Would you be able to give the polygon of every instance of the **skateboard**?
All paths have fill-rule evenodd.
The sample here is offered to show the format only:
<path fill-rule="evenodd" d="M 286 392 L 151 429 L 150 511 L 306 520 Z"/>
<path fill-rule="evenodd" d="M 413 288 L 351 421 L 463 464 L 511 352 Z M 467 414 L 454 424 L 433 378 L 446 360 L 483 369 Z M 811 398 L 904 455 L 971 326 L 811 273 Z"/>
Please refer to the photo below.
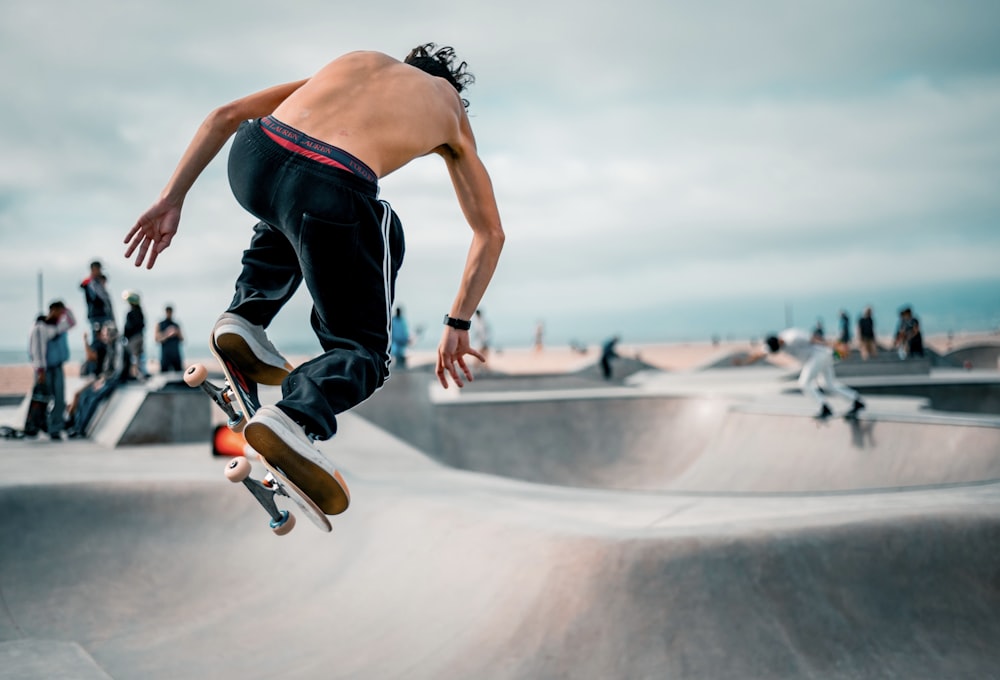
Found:
<path fill-rule="evenodd" d="M 273 532 L 279 536 L 288 534 L 295 526 L 295 516 L 288 511 L 277 508 L 276 497 L 282 497 L 292 501 L 321 531 L 332 532 L 332 526 L 322 510 L 278 470 L 258 455 L 258 459 L 266 469 L 266 473 L 261 480 L 251 476 L 252 466 L 247 457 L 236 457 L 231 460 L 225 470 L 225 475 L 231 482 L 243 484 L 271 517 L 270 526 Z"/>
<path fill-rule="evenodd" d="M 289 533 L 295 525 L 295 516 L 277 506 L 276 500 L 279 496 L 292 502 L 322 531 L 331 532 L 332 527 L 324 512 L 278 468 L 270 464 L 264 455 L 247 445 L 245 449 L 264 466 L 266 472 L 262 479 L 251 477 L 252 466 L 247 456 L 237 456 L 228 463 L 225 470 L 225 477 L 235 483 L 242 483 L 269 515 L 271 531 L 280 536 Z M 184 380 L 189 386 L 202 389 L 227 415 L 229 428 L 235 432 L 242 433 L 248 421 L 260 407 L 256 384 L 246 380 L 213 350 L 219 360 L 226 381 L 221 387 L 208 380 L 208 369 L 202 364 L 194 364 L 185 371 Z"/>

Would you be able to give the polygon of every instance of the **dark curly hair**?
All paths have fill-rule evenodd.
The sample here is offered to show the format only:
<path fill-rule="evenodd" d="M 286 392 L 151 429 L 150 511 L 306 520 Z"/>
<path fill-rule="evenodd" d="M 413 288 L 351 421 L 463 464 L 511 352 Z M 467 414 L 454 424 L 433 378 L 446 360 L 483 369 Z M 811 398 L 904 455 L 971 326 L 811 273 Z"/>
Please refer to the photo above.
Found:
<path fill-rule="evenodd" d="M 464 60 L 456 66 L 454 64 L 457 58 L 454 49 L 449 46 L 438 47 L 432 42 L 420 45 L 412 49 L 404 60 L 405 63 L 420 69 L 431 75 L 444 78 L 460 93 L 475 81 L 475 77 L 466 70 L 467 64 Z M 462 98 L 463 105 L 468 108 L 469 104 L 468 100 Z"/>

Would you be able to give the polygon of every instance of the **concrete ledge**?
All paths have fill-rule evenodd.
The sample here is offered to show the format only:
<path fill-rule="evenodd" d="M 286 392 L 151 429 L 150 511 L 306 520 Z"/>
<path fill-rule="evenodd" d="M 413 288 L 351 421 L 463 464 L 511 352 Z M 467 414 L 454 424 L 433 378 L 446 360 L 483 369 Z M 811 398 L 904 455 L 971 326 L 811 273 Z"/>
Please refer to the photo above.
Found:
<path fill-rule="evenodd" d="M 104 446 L 111 447 L 143 444 L 208 442 L 212 436 L 211 403 L 201 391 L 192 389 L 181 383 L 152 381 L 145 384 L 129 383 L 115 390 L 98 411 L 88 430 L 89 437 Z"/>
<path fill-rule="evenodd" d="M 902 360 L 894 356 L 879 355 L 881 356 L 866 361 L 858 359 L 849 359 L 835 363 L 835 374 L 839 377 L 874 376 L 923 375 L 929 375 L 931 370 L 931 360 L 927 358 L 911 358 Z"/>

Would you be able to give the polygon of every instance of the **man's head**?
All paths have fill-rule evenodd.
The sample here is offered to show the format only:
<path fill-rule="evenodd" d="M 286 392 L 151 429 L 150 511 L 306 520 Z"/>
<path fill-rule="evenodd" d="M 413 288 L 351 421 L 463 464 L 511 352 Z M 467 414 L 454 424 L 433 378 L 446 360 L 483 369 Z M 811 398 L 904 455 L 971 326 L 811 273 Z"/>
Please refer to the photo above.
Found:
<path fill-rule="evenodd" d="M 102 264 L 100 261 L 96 260 L 90 263 L 90 267 L 92 275 L 96 277 L 102 274 Z"/>
<path fill-rule="evenodd" d="M 165 311 L 165 315 L 167 318 L 171 318 L 173 313 L 173 307 L 168 305 L 169 306 L 165 306 L 164 311 Z"/>
<path fill-rule="evenodd" d="M 777 336 L 772 335 L 767 338 L 765 342 L 769 349 L 773 353 L 778 352 L 781 346 L 781 342 Z"/>
<path fill-rule="evenodd" d="M 405 63 L 415 67 L 431 75 L 444 78 L 460 93 L 475 81 L 474 76 L 466 71 L 467 63 L 463 61 L 456 66 L 454 63 L 457 58 L 453 48 L 446 46 L 438 48 L 435 43 L 427 43 L 413 48 L 404 60 Z M 463 98 L 463 104 L 467 109 L 469 102 Z"/>
<path fill-rule="evenodd" d="M 49 305 L 47 320 L 51 321 L 57 321 L 65 311 L 65 304 L 60 300 L 56 300 Z"/>

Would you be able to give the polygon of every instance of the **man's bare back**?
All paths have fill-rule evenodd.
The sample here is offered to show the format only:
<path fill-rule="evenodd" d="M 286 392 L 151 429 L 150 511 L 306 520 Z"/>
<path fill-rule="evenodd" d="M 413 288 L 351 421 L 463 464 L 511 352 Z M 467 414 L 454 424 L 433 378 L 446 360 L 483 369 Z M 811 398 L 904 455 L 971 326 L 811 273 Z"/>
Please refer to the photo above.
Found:
<path fill-rule="evenodd" d="M 329 63 L 283 101 L 273 112 L 274 117 L 304 133 L 348 152 L 364 162 L 381 178 L 414 159 L 435 151 L 444 154 L 461 153 L 465 146 L 473 143 L 464 108 L 458 93 L 448 82 L 379 52 L 366 51 L 349 53 Z"/>
<path fill-rule="evenodd" d="M 334 60 L 307 79 L 276 85 L 216 107 L 201 124 L 157 200 L 141 215 L 125 235 L 125 258 L 135 257 L 135 265 L 152 268 L 160 254 L 170 246 L 179 228 L 185 197 L 202 172 L 239 128 L 262 124 L 259 119 L 270 116 L 304 134 L 345 151 L 362 162 L 381 178 L 414 159 L 435 152 L 445 161 L 461 210 L 473 234 L 457 293 L 450 306 L 439 346 L 436 373 L 443 387 L 448 387 L 447 376 L 462 387 L 462 376 L 473 378 L 464 356 L 484 359 L 469 343 L 468 326 L 493 275 L 505 238 L 490 177 L 479 155 L 463 99 L 458 94 L 475 79 L 465 71 L 465 62 L 455 65 L 454 49 L 427 43 L 414 48 L 403 63 L 378 52 L 352 52 Z"/>

